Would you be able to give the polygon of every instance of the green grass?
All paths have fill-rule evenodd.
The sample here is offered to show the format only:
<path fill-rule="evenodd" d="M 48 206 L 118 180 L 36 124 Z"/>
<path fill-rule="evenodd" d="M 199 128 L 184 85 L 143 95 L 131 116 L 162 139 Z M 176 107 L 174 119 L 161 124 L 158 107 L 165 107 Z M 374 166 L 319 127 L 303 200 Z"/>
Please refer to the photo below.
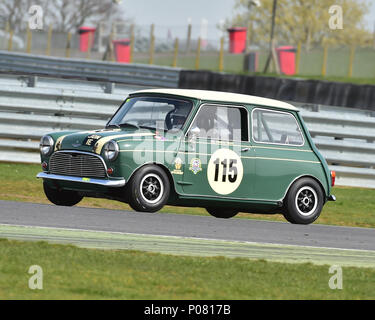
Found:
<path fill-rule="evenodd" d="M 375 299 L 375 269 L 344 267 L 343 272 L 343 290 L 331 290 L 327 284 L 332 274 L 328 274 L 329 266 L 317 266 L 310 264 L 292 264 L 272 263 L 261 260 L 233 259 L 218 257 L 208 258 L 175 256 L 131 251 L 123 251 L 84 249 L 63 245 L 53 245 L 42 242 L 24 242 L 0 240 L 0 299 Z M 39 265 L 43 270 L 43 290 L 29 290 L 28 285 L 29 276 L 28 271 L 31 265 Z"/>
<path fill-rule="evenodd" d="M 371 189 L 340 187 L 334 187 L 333 192 L 337 198 L 337 202 L 330 202 L 326 204 L 320 217 L 315 223 L 344 226 L 367 227 L 375 227 L 375 190 Z M 49 203 L 44 194 L 41 180 L 34 178 L 41 169 L 39 165 L 15 164 L 0 163 L 0 200 L 21 201 L 39 203 Z M 131 210 L 129 206 L 119 202 L 102 199 L 86 198 L 78 205 L 85 207 L 102 208 L 124 210 Z M 167 206 L 160 212 L 203 215 L 208 215 L 204 208 L 188 208 Z M 269 220 L 273 221 L 286 221 L 282 215 L 260 215 L 240 213 L 237 217 L 244 218 Z"/>

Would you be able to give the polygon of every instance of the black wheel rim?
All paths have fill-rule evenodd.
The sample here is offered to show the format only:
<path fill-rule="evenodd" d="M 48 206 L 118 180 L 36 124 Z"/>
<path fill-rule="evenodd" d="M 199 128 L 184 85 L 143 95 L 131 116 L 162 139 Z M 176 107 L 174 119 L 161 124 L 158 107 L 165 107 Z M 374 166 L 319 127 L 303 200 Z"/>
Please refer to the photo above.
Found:
<path fill-rule="evenodd" d="M 142 196 L 145 201 L 152 204 L 158 202 L 161 198 L 163 194 L 164 188 L 163 182 L 159 176 L 155 174 L 147 174 L 142 180 L 140 186 L 140 191 Z"/>
<path fill-rule="evenodd" d="M 317 204 L 318 199 L 316 191 L 313 188 L 306 186 L 300 189 L 297 193 L 295 201 L 296 207 L 299 213 L 303 216 L 309 216 L 315 212 L 318 202 Z"/>

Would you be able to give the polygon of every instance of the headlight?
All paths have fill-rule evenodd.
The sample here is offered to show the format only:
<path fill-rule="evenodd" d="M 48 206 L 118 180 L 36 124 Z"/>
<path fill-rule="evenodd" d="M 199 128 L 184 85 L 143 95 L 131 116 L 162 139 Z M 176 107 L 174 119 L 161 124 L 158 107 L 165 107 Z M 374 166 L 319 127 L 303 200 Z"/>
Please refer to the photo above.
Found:
<path fill-rule="evenodd" d="M 110 161 L 114 161 L 117 157 L 119 153 L 119 148 L 117 142 L 110 140 L 104 147 L 104 155 L 106 159 Z"/>
<path fill-rule="evenodd" d="M 43 156 L 48 156 L 53 152 L 54 140 L 49 136 L 44 136 L 41 138 L 40 145 L 40 151 Z"/>

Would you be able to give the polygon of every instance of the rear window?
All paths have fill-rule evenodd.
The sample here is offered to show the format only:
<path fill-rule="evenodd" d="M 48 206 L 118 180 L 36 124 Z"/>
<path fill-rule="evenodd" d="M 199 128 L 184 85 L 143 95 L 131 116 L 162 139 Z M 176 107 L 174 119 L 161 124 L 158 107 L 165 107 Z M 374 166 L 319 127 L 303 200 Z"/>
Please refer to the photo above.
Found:
<path fill-rule="evenodd" d="M 252 113 L 252 126 L 253 140 L 258 143 L 277 144 L 285 145 L 302 146 L 304 143 L 304 139 L 299 125 L 295 117 L 291 114 L 287 112 L 281 112 L 263 109 L 254 109 Z"/>

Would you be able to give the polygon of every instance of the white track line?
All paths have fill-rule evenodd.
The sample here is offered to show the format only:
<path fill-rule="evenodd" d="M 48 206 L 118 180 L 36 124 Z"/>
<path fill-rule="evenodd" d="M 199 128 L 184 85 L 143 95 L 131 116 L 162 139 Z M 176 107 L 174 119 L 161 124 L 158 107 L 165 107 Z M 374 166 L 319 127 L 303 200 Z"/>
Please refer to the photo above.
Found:
<path fill-rule="evenodd" d="M 155 237 L 170 238 L 174 239 L 197 240 L 216 242 L 223 242 L 238 243 L 254 245 L 263 246 L 273 246 L 284 247 L 314 249 L 325 249 L 329 250 L 352 251 L 374 253 L 375 250 L 357 249 L 353 249 L 330 247 L 308 246 L 304 245 L 282 244 L 278 243 L 264 242 L 260 242 L 242 241 L 234 240 L 214 239 L 210 238 L 190 237 L 177 236 L 169 235 L 147 234 L 132 233 L 126 232 L 110 231 L 94 230 L 90 230 L 75 228 L 46 227 L 42 226 L 15 225 L 13 224 L 0 224 L 0 227 L 3 226 L 30 228 L 37 228 L 49 230 L 77 231 L 82 232 L 89 232 L 110 234 L 129 235 L 138 236 Z M 1 231 L 0 234 L 1 237 Z"/>

